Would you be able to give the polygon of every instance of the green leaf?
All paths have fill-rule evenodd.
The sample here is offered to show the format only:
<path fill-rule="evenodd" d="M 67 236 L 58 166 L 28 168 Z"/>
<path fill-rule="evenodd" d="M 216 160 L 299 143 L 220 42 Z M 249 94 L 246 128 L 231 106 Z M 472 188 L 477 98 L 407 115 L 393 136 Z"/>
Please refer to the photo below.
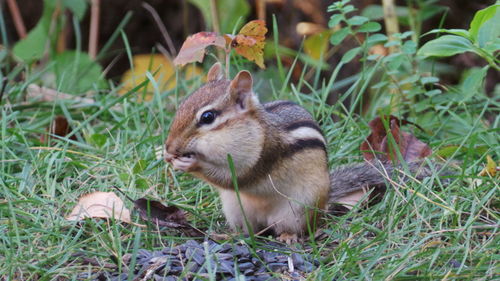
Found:
<path fill-rule="evenodd" d="M 354 16 L 350 18 L 347 21 L 348 24 L 356 26 L 361 25 L 367 22 L 368 20 L 368 18 L 361 16 Z"/>
<path fill-rule="evenodd" d="M 14 45 L 13 49 L 13 53 L 15 57 L 27 63 L 30 63 L 41 58 L 44 54 L 47 46 L 47 41 L 50 39 L 48 35 L 51 23 L 51 20 L 54 9 L 54 5 L 53 0 L 45 0 L 43 9 L 42 16 L 34 28 L 28 33 L 27 37 L 19 41 Z"/>
<path fill-rule="evenodd" d="M 56 80 L 59 90 L 68 93 L 82 93 L 91 89 L 95 83 L 100 83 L 102 87 L 104 87 L 102 80 L 102 68 L 98 63 L 94 61 L 85 53 L 74 51 L 66 51 L 55 56 L 54 57 L 54 71 L 56 75 Z"/>
<path fill-rule="evenodd" d="M 330 38 L 330 43 L 333 45 L 337 45 L 341 43 L 346 37 L 349 33 L 349 29 L 347 28 L 342 28 L 333 34 Z"/>
<path fill-rule="evenodd" d="M 343 14 L 333 14 L 330 19 L 328 24 L 329 28 L 333 28 L 341 22 L 344 18 Z"/>
<path fill-rule="evenodd" d="M 375 22 L 368 22 L 361 25 L 357 31 L 360 32 L 376 32 L 380 30 L 381 29 L 381 25 L 379 23 Z"/>
<path fill-rule="evenodd" d="M 133 172 L 134 174 L 138 174 L 145 170 L 145 169 L 147 166 L 147 161 L 143 159 L 142 159 L 138 161 L 137 162 L 133 168 Z"/>
<path fill-rule="evenodd" d="M 231 33 L 234 31 L 238 31 L 240 26 L 244 24 L 246 19 L 250 12 L 250 6 L 246 0 L 218 0 L 216 2 L 220 25 L 221 33 Z M 201 11 L 206 25 L 211 27 L 213 21 L 211 11 L 210 5 L 210 1 L 204 0 L 187 0 L 192 4 L 196 6 Z"/>
<path fill-rule="evenodd" d="M 341 60 L 342 63 L 347 63 L 351 61 L 361 50 L 361 47 L 357 47 L 350 50 L 344 54 Z"/>
<path fill-rule="evenodd" d="M 446 33 L 461 36 L 465 38 L 471 38 L 469 33 L 467 30 L 461 29 L 434 29 L 422 35 L 423 36 L 430 34 L 439 33 Z"/>
<path fill-rule="evenodd" d="M 470 25 L 469 33 L 473 41 L 478 43 L 480 47 L 484 46 L 489 42 L 494 40 L 500 36 L 500 9 L 497 8 L 500 7 L 500 4 L 495 4 L 476 13 Z"/>
<path fill-rule="evenodd" d="M 472 68 L 465 74 L 465 78 L 460 88 L 465 101 L 469 99 L 475 95 L 481 93 L 483 89 L 483 83 L 489 66 L 486 66 L 482 68 Z"/>
<path fill-rule="evenodd" d="M 416 51 L 417 46 L 415 42 L 410 40 L 406 41 L 405 41 L 402 47 L 402 52 L 406 54 L 414 54 Z"/>
<path fill-rule="evenodd" d="M 428 42 L 420 48 L 417 54 L 423 56 L 428 57 L 432 56 L 439 57 L 445 57 L 450 56 L 461 53 L 468 52 L 475 52 L 474 48 L 471 42 L 467 39 L 459 36 L 453 35 L 445 35 L 443 36 Z"/>
<path fill-rule="evenodd" d="M 108 138 L 107 135 L 101 134 L 92 134 L 90 137 L 91 142 L 96 145 L 96 146 L 100 148 L 101 147 L 105 144 Z"/>
<path fill-rule="evenodd" d="M 82 20 L 85 15 L 87 8 L 87 1 L 85 0 L 63 0 L 63 5 L 70 10 L 75 15 L 76 15 L 79 20 Z"/>
<path fill-rule="evenodd" d="M 388 40 L 388 37 L 386 35 L 379 33 L 375 33 L 377 34 L 373 34 L 368 37 L 367 42 L 370 45 L 377 43 L 383 42 Z"/>

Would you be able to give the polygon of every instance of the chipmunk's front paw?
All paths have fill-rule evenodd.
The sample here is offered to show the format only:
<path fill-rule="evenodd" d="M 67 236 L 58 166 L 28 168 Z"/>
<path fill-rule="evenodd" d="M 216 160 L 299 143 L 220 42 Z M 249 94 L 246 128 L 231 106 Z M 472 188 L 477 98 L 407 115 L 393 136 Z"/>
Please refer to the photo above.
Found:
<path fill-rule="evenodd" d="M 283 243 L 285 243 L 289 245 L 293 244 L 298 242 L 298 237 L 296 233 L 290 234 L 292 233 L 282 232 L 277 239 L 279 241 Z"/>

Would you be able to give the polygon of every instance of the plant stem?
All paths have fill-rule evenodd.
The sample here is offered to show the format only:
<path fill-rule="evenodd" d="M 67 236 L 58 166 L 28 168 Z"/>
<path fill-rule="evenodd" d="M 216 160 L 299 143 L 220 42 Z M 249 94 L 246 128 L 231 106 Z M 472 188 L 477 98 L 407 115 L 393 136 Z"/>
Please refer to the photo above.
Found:
<path fill-rule="evenodd" d="M 398 33 L 399 33 L 399 28 L 397 16 L 395 11 L 395 7 L 394 0 L 382 0 L 384 16 L 384 19 L 387 36 L 389 37 L 389 40 L 394 40 L 393 35 L 393 34 Z M 398 46 L 393 46 L 389 47 L 389 53 L 394 53 L 398 51 Z"/>
<path fill-rule="evenodd" d="M 27 35 L 26 29 L 22 18 L 20 12 L 19 8 L 17 4 L 16 0 L 7 0 L 7 3 L 13 19 L 16 30 L 18 34 L 21 39 L 25 38 Z"/>
<path fill-rule="evenodd" d="M 218 16 L 216 0 L 210 0 L 210 5 L 212 20 L 213 27 L 214 31 L 218 33 L 218 34 L 222 34 L 221 33 Z"/>
<path fill-rule="evenodd" d="M 100 4 L 100 0 L 92 0 L 91 3 L 91 21 L 90 25 L 89 44 L 89 56 L 93 59 L 95 59 L 97 54 L 98 39 L 99 29 L 99 24 Z"/>

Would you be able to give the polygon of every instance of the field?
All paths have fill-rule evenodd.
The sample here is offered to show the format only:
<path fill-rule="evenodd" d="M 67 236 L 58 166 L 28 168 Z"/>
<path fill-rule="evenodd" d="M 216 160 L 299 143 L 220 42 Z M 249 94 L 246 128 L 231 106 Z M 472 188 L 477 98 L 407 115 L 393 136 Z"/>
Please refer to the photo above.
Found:
<path fill-rule="evenodd" d="M 272 236 L 258 237 L 233 234 L 226 225 L 217 193 L 208 184 L 175 170 L 161 158 L 161 152 L 177 107 L 182 99 L 203 84 L 207 68 L 218 59 L 216 55 L 205 57 L 205 67 L 187 78 L 179 67 L 170 79 L 173 87 L 164 88 L 154 69 L 140 81 L 127 88 L 124 84 L 98 77 L 99 83 L 84 81 L 93 67 L 82 64 L 61 63 L 62 68 L 52 68 L 61 58 L 41 64 L 13 62 L 7 49 L 2 49 L 2 74 L 0 135 L 0 280 L 83 280 L 97 277 L 101 271 L 127 272 L 128 268 L 122 260 L 126 254 L 136 257 L 140 249 L 159 250 L 181 244 L 191 239 L 202 241 L 216 234 L 225 234 L 227 239 L 217 242 L 249 246 L 254 252 L 274 240 Z M 284 54 L 275 49 L 274 58 L 266 60 L 268 67 L 264 72 L 235 53 L 231 58 L 231 77 L 242 69 L 253 69 L 255 90 L 263 101 L 286 99 L 299 103 L 309 110 L 319 123 L 328 142 L 328 156 L 331 169 L 346 164 L 364 161 L 359 147 L 370 133 L 369 122 L 377 116 L 391 114 L 418 124 L 424 130 L 408 125 L 403 129 L 429 145 L 434 153 L 426 159 L 453 171 L 453 175 L 445 177 L 433 176 L 421 180 L 395 181 L 378 203 L 369 206 L 359 203 L 344 216 L 326 214 L 321 235 L 315 240 L 312 234 L 293 246 L 294 250 L 318 261 L 316 268 L 302 277 L 309 280 L 492 280 L 500 278 L 499 259 L 499 193 L 498 176 L 482 172 L 490 159 L 500 161 L 500 107 L 498 80 L 494 92 L 485 93 L 484 86 L 485 73 L 498 71 L 498 55 L 481 67 L 470 69 L 457 84 L 441 84 L 438 79 L 444 63 L 416 56 L 420 47 L 411 45 L 411 35 L 402 35 L 396 40 L 401 55 L 390 55 L 385 59 L 374 58 L 367 50 L 371 47 L 362 42 L 358 53 L 344 63 L 328 66 L 305 59 L 304 53 L 297 51 L 293 67 L 282 67 L 281 60 Z M 145 197 L 178 207 L 186 212 L 188 223 L 207 234 L 192 238 L 176 228 L 160 228 L 141 220 L 137 212 L 132 212 L 132 224 L 110 219 L 87 219 L 79 223 L 65 219 L 82 195 L 97 191 L 116 192 L 113 185 L 134 199 Z M 349 78 L 338 78 L 338 73 L 353 58 L 361 62 L 359 72 Z M 63 116 L 71 127 L 60 134 L 50 128 L 57 116 Z M 302 63 L 300 80 L 291 81 L 294 64 Z M 48 87 L 69 95 L 49 100 Z M 209 272 L 199 276 L 202 280 L 217 280 L 218 275 Z M 118 32 L 115 39 L 127 41 L 126 34 Z M 129 46 L 124 52 L 132 63 L 132 51 Z M 290 273 L 274 273 L 276 278 L 286 278 Z M 117 192 L 131 210 L 134 205 Z M 276 23 L 268 23 L 269 30 L 278 30 Z M 275 37 L 266 44 L 279 45 Z M 337 95 L 333 102 L 328 97 L 333 91 Z"/>

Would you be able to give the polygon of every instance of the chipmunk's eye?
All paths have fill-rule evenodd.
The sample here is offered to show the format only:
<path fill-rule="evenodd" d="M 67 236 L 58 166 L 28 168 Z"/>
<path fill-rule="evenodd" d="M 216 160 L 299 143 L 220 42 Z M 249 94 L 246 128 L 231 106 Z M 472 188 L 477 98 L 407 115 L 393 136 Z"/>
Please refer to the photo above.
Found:
<path fill-rule="evenodd" d="M 203 125 L 206 124 L 210 124 L 215 120 L 216 116 L 216 112 L 211 110 L 203 112 L 200 118 L 199 123 Z"/>

